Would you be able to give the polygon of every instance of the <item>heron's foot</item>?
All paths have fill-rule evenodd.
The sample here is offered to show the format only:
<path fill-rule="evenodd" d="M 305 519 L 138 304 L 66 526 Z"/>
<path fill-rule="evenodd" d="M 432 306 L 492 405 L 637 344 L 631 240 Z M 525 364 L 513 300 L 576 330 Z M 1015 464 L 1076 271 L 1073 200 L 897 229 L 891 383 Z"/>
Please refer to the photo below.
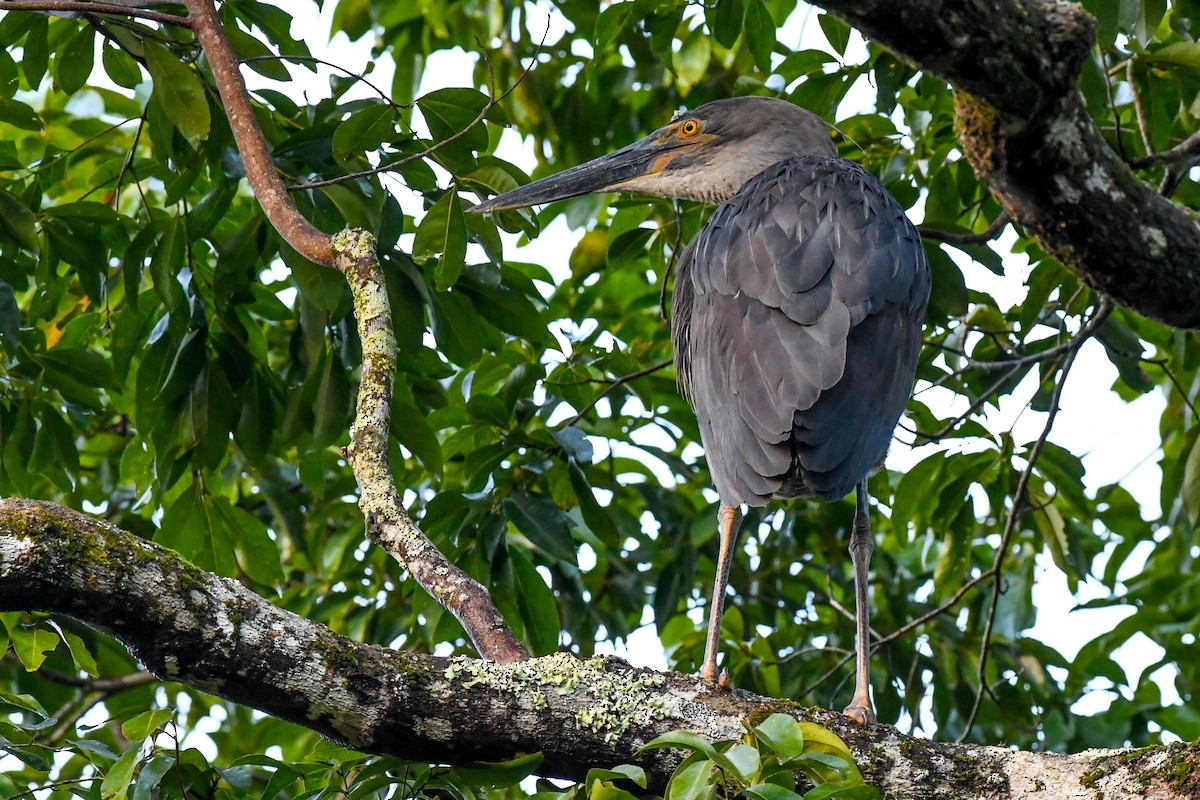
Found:
<path fill-rule="evenodd" d="M 852 703 L 844 709 L 843 714 L 862 726 L 873 725 L 876 723 L 876 717 L 869 703 L 865 704 L 857 701 Z"/>

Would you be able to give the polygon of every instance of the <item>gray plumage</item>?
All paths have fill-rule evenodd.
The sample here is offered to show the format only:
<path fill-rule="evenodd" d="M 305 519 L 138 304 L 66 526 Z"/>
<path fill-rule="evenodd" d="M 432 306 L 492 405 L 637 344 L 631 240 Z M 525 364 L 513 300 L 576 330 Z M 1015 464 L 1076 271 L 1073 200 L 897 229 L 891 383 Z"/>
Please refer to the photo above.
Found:
<path fill-rule="evenodd" d="M 869 691 L 868 564 L 873 547 L 866 493 L 868 475 L 882 460 L 912 387 L 921 343 L 922 322 L 931 287 L 929 267 L 917 233 L 896 201 L 862 167 L 837 157 L 826 123 L 807 111 L 777 99 L 746 97 L 716 101 L 677 115 L 668 125 L 624 148 L 478 204 L 472 211 L 490 212 L 539 204 L 595 192 L 624 191 L 717 203 L 718 209 L 682 255 L 675 281 L 672 337 L 680 386 L 696 412 L 712 478 L 721 501 L 718 513 L 719 549 L 702 677 L 716 682 L 723 603 L 743 503 L 762 507 L 772 498 L 812 496 L 832 501 L 858 489 L 849 549 L 854 563 L 857 661 L 854 696 L 844 712 L 864 725 L 874 720 Z"/>
<path fill-rule="evenodd" d="M 758 174 L 717 211 L 681 257 L 675 282 L 672 329 L 679 384 L 696 411 L 714 485 L 725 504 L 766 505 L 771 497 L 842 498 L 882 460 L 912 387 L 921 338 L 921 324 L 930 290 L 929 269 L 919 236 L 894 199 L 860 166 L 835 157 L 801 155 L 776 164 Z"/>

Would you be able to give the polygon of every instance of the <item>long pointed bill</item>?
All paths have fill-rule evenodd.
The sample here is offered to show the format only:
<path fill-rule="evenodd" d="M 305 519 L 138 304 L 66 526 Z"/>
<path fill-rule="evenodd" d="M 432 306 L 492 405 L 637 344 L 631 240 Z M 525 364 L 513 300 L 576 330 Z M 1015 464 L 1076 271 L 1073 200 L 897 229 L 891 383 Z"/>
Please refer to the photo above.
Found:
<path fill-rule="evenodd" d="M 672 150 L 671 146 L 655 141 L 655 134 L 619 150 L 502 194 L 471 207 L 468 212 L 487 213 L 539 205 L 589 194 L 635 188 L 626 184 L 638 178 L 657 173 L 665 166 L 666 159 L 660 158 Z"/>

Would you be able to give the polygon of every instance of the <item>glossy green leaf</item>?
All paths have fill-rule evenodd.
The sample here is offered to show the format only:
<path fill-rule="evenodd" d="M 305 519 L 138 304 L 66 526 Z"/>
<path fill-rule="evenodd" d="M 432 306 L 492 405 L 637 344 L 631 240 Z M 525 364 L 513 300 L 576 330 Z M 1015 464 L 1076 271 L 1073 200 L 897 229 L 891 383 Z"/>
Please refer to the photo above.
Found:
<path fill-rule="evenodd" d="M 505 500 L 504 505 L 508 517 L 531 542 L 547 555 L 564 562 L 575 563 L 576 551 L 567 517 L 552 500 L 546 497 L 523 494 L 514 494 L 513 498 Z"/>
<path fill-rule="evenodd" d="M 33 672 L 39 669 L 49 653 L 56 648 L 60 640 L 55 632 L 39 626 L 16 626 L 9 629 L 10 644 L 26 671 Z"/>
<path fill-rule="evenodd" d="M 492 763 L 474 763 L 456 767 L 455 771 L 459 777 L 475 785 L 497 788 L 513 786 L 534 772 L 543 760 L 541 752 L 518 757 L 509 761 Z"/>
<path fill-rule="evenodd" d="M 174 54 L 154 42 L 146 40 L 144 44 L 146 64 L 154 83 L 155 92 L 154 96 L 167 117 L 189 142 L 197 143 L 209 134 L 211 124 L 209 105 L 202 85 L 195 71 L 182 63 Z"/>
<path fill-rule="evenodd" d="M 429 210 L 417 228 L 413 244 L 412 256 L 419 264 L 440 255 L 434 271 L 436 286 L 441 291 L 448 289 L 456 283 L 465 265 L 467 239 L 465 218 L 456 191 L 452 189 L 441 197 Z"/>
<path fill-rule="evenodd" d="M 73 94 L 83 87 L 90 75 L 94 64 L 95 32 L 90 25 L 85 25 L 65 43 L 56 59 L 56 83 L 59 90 L 66 94 Z"/>
<path fill-rule="evenodd" d="M 368 106 L 356 112 L 338 126 L 333 135 L 333 154 L 340 162 L 362 157 L 367 152 L 378 150 L 380 146 L 395 136 L 395 111 L 390 105 L 378 104 Z"/>
<path fill-rule="evenodd" d="M 125 797 L 133 778 L 133 774 L 139 760 L 140 754 L 139 748 L 135 746 L 129 748 L 112 766 L 104 777 L 100 787 L 100 794 L 101 800 L 114 800 Z"/>

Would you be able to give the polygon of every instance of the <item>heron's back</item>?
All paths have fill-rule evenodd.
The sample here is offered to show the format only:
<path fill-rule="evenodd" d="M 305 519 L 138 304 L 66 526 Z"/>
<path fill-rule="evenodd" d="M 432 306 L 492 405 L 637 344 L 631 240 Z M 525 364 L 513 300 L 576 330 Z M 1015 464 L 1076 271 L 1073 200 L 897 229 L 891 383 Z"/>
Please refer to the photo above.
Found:
<path fill-rule="evenodd" d="M 723 503 L 764 505 L 773 497 L 813 496 L 837 500 L 858 484 L 883 457 L 912 388 L 921 341 L 921 328 L 931 286 L 928 264 L 918 234 L 896 201 L 860 166 L 838 158 L 799 155 L 762 171 L 717 211 L 682 256 L 675 285 L 672 330 L 680 384 L 695 410 L 714 483 Z"/>

